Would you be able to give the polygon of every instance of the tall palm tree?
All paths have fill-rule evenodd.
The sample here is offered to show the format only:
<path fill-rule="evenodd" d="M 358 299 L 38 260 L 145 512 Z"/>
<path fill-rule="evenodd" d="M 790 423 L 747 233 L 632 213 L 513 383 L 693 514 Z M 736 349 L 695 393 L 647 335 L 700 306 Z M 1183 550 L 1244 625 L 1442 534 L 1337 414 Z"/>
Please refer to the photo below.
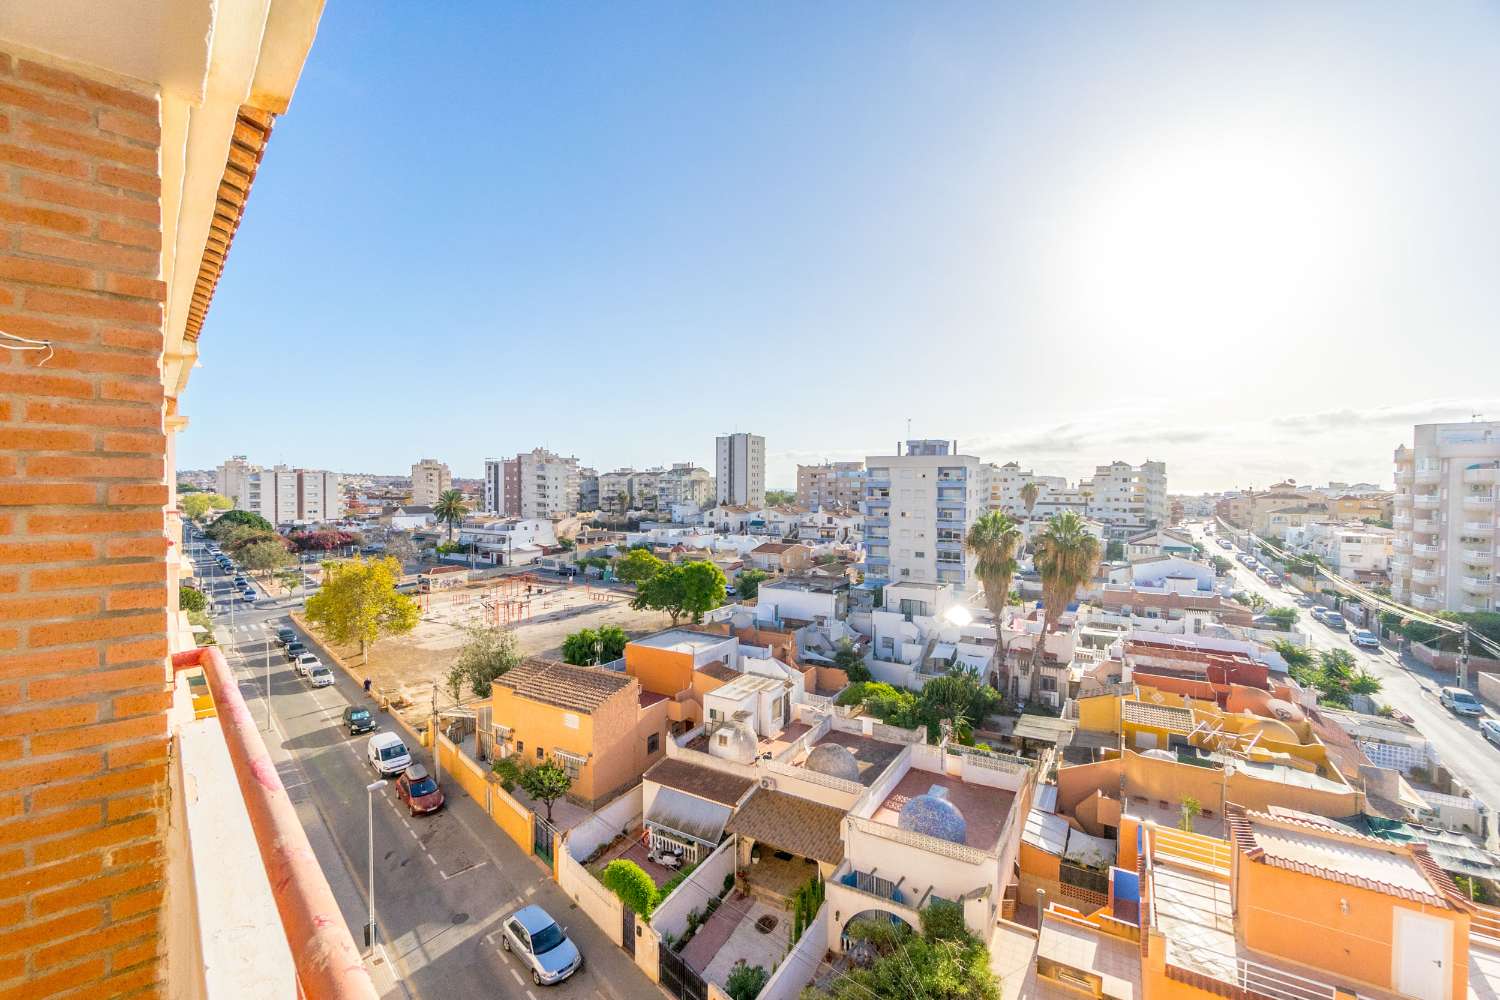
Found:
<path fill-rule="evenodd" d="M 1029 520 L 1040 494 L 1040 484 L 1034 481 L 1030 481 L 1021 486 L 1020 497 L 1025 508 L 1026 514 Z"/>
<path fill-rule="evenodd" d="M 978 517 L 968 531 L 964 543 L 967 550 L 976 557 L 975 573 L 983 585 L 985 603 L 993 617 L 998 636 L 1000 632 L 1003 611 L 1008 602 L 1012 580 L 1018 568 L 1015 556 L 1023 537 L 1016 522 L 1003 512 L 997 510 L 988 512 Z"/>
<path fill-rule="evenodd" d="M 1042 652 L 1046 637 L 1081 586 L 1091 579 L 1100 559 L 1101 549 L 1099 539 L 1088 532 L 1084 520 L 1072 511 L 1065 511 L 1050 518 L 1046 527 L 1034 542 L 1034 563 L 1041 577 L 1044 607 L 1044 621 L 1041 635 L 1033 648 L 1030 666 L 1034 667 Z"/>
<path fill-rule="evenodd" d="M 469 512 L 469 508 L 462 495 L 459 491 L 450 489 L 442 493 L 433 509 L 437 519 L 441 522 L 446 522 L 448 530 L 448 539 L 451 543 L 454 528 L 462 523 L 463 519 Z"/>

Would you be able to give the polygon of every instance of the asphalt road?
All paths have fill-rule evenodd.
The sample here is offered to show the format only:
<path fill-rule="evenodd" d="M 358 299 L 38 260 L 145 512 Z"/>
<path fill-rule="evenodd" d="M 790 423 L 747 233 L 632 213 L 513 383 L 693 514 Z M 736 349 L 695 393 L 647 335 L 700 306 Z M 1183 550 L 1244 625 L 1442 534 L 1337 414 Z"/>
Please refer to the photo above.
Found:
<path fill-rule="evenodd" d="M 1434 745 L 1443 764 L 1480 799 L 1493 809 L 1500 808 L 1500 749 L 1493 746 L 1479 733 L 1477 720 L 1459 717 L 1440 705 L 1440 687 L 1453 682 L 1411 657 L 1402 658 L 1386 647 L 1378 651 L 1358 648 L 1350 640 L 1351 633 L 1324 625 L 1301 608 L 1298 627 L 1308 633 L 1314 649 L 1343 649 L 1353 654 L 1358 662 L 1382 681 L 1382 691 L 1375 699 L 1410 715 L 1417 729 Z M 1289 587 L 1282 591 L 1267 585 L 1234 558 L 1241 550 L 1224 550 L 1215 543 L 1216 536 L 1205 537 L 1201 526 L 1193 525 L 1190 529 L 1209 553 L 1223 555 L 1234 561 L 1233 575 L 1236 589 L 1258 593 L 1274 606 L 1293 607 L 1297 591 Z"/>
<path fill-rule="evenodd" d="M 516 847 L 455 783 L 442 782 L 448 805 L 434 816 L 410 817 L 390 786 L 376 793 L 373 805 L 376 906 L 384 955 L 371 958 L 372 971 L 385 996 L 445 1000 L 473 997 L 627 1000 L 662 997 L 660 990 L 572 904 L 539 863 Z M 228 579 L 202 550 L 192 547 L 200 582 L 224 608 L 214 619 L 216 636 L 238 678 L 253 716 L 265 718 L 266 666 L 269 662 L 271 726 L 267 742 L 357 944 L 362 943 L 367 911 L 368 786 L 376 777 L 363 758 L 368 735 L 351 738 L 338 726 L 343 709 L 350 704 L 373 705 L 337 667 L 334 687 L 313 690 L 289 665 L 275 639 L 276 628 L 290 624 L 287 611 L 301 602 L 261 598 L 252 604 L 234 600 Z M 500 950 L 498 932 L 502 919 L 521 905 L 539 903 L 560 922 L 585 955 L 585 967 L 558 987 L 536 987 L 518 961 Z M 429 755 L 414 746 L 413 756 L 433 771 Z"/>

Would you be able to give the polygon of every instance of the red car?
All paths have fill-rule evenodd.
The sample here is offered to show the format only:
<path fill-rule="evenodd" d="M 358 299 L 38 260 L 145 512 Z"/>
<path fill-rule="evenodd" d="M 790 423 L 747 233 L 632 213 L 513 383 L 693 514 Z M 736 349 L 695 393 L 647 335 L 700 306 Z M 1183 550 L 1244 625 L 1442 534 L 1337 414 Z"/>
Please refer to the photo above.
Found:
<path fill-rule="evenodd" d="M 422 765 L 414 763 L 398 775 L 395 781 L 397 796 L 408 805 L 411 815 L 428 814 L 435 812 L 443 806 L 445 799 L 442 791 L 437 783 Z"/>

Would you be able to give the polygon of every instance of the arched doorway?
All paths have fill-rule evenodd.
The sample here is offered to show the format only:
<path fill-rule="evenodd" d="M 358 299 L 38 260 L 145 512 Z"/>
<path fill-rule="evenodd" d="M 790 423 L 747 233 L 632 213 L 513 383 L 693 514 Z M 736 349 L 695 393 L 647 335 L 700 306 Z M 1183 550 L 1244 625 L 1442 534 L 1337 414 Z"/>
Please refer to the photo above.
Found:
<path fill-rule="evenodd" d="M 898 944 L 917 930 L 900 915 L 883 909 L 868 909 L 855 914 L 846 921 L 840 934 L 840 950 L 858 966 L 868 966 L 885 950 Z"/>

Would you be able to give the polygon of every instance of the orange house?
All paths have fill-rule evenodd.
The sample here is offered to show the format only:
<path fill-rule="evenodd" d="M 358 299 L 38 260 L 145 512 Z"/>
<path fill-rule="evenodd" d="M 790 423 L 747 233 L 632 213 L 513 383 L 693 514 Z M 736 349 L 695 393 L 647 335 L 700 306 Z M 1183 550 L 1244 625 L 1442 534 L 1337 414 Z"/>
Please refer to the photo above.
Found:
<path fill-rule="evenodd" d="M 695 679 L 695 673 L 716 664 L 732 667 L 738 663 L 738 640 L 733 637 L 687 628 L 671 628 L 627 643 L 624 654 L 626 675 L 636 679 L 643 691 L 659 695 L 668 700 L 666 711 L 674 732 L 685 732 L 702 721 L 701 694 L 694 689 L 703 687 L 703 679 Z"/>

